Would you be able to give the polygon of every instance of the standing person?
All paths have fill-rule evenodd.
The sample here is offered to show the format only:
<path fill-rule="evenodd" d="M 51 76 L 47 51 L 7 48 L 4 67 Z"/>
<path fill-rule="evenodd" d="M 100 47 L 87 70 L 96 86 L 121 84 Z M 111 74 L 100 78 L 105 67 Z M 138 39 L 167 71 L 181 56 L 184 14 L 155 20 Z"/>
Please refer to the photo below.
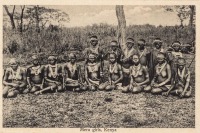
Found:
<path fill-rule="evenodd" d="M 162 47 L 163 42 L 162 41 L 160 38 L 156 38 L 153 42 L 153 49 L 151 50 L 150 61 L 150 66 L 149 64 L 150 71 L 149 69 L 150 73 L 150 80 L 152 80 L 154 76 L 155 71 L 154 70 L 156 69 L 154 69 L 157 64 L 158 63 L 156 59 L 157 59 L 157 54 L 161 52 L 164 53 L 165 53 L 164 49 Z"/>
<path fill-rule="evenodd" d="M 191 78 L 190 72 L 188 68 L 186 68 L 186 61 L 185 59 L 180 57 L 180 58 L 177 59 L 177 67 L 175 75 L 176 75 L 175 78 L 175 84 L 173 84 L 173 86 L 165 93 L 163 93 L 163 95 L 168 96 L 169 94 L 176 95 L 177 95 L 182 98 L 185 97 L 189 97 L 191 96 L 192 88 L 190 85 L 190 76 Z"/>
<path fill-rule="evenodd" d="M 130 67 L 130 75 L 131 79 L 129 87 L 125 87 L 123 91 L 124 92 L 132 91 L 130 92 L 134 93 L 138 93 L 143 91 L 144 87 L 146 87 L 148 82 L 150 81 L 149 76 L 148 70 L 146 66 L 142 65 L 139 59 L 139 55 L 138 54 L 134 54 L 132 58 L 133 64 L 134 65 Z"/>
<path fill-rule="evenodd" d="M 95 35 L 93 35 L 89 37 L 90 41 L 90 47 L 85 50 L 84 52 L 84 56 L 86 60 L 85 59 L 85 64 L 87 64 L 89 57 L 90 54 L 94 54 L 96 59 L 96 62 L 100 63 L 101 74 L 101 76 L 103 71 L 104 65 L 104 53 L 99 44 L 99 41 L 97 36 Z"/>
<path fill-rule="evenodd" d="M 162 94 L 160 93 L 168 91 L 168 88 L 170 84 L 171 78 L 171 68 L 169 64 L 168 64 L 166 60 L 165 55 L 165 54 L 161 52 L 157 54 L 157 59 L 158 63 L 155 67 L 155 74 L 153 80 L 152 80 L 150 85 L 144 88 L 144 91 L 149 92 L 151 91 L 152 94 Z"/>
<path fill-rule="evenodd" d="M 41 65 L 39 61 L 39 57 L 37 55 L 33 55 L 32 58 L 32 63 L 33 65 L 27 69 L 27 78 L 28 88 L 27 92 L 34 93 L 37 91 L 41 90 L 43 89 L 44 77 L 45 67 Z"/>
<path fill-rule="evenodd" d="M 3 97 L 6 98 L 13 98 L 17 96 L 17 94 L 22 93 L 24 92 L 26 85 L 26 72 L 24 68 L 23 70 L 22 66 L 21 68 L 15 58 L 12 58 L 9 63 L 10 68 L 9 66 L 5 71 L 3 79 L 3 86 L 4 84 L 3 93 Z"/>
<path fill-rule="evenodd" d="M 111 41 L 110 46 L 110 48 L 106 55 L 105 54 L 106 57 L 110 55 L 108 54 L 114 53 L 116 55 L 116 59 L 118 63 L 120 62 L 120 58 L 122 53 L 122 51 L 119 47 L 118 42 L 116 40 L 112 40 L 114 41 Z"/>
<path fill-rule="evenodd" d="M 146 46 L 146 41 L 143 39 L 139 39 L 138 42 L 138 50 L 139 58 L 141 65 L 146 66 L 150 67 L 149 66 L 150 57 L 150 53 L 147 49 Z"/>
<path fill-rule="evenodd" d="M 95 54 L 91 53 L 90 55 L 89 53 L 89 58 L 87 63 L 85 67 L 85 79 L 88 86 L 88 89 L 92 91 L 94 91 L 98 89 L 99 87 L 101 76 L 102 76 L 100 72 L 101 71 L 100 68 L 100 63 L 97 62 L 97 59 Z"/>
<path fill-rule="evenodd" d="M 44 74 L 45 74 L 45 87 L 47 87 L 39 91 L 36 91 L 35 94 L 41 94 L 45 92 L 50 92 L 48 91 L 53 92 L 57 91 L 59 92 L 63 91 L 63 77 L 62 73 L 63 75 L 62 66 L 58 64 L 57 63 L 57 59 L 56 55 L 50 55 L 48 58 L 48 63 L 50 63 L 46 66 Z"/>
<path fill-rule="evenodd" d="M 80 64 L 79 66 L 76 62 L 76 55 L 74 53 L 70 53 L 69 56 L 69 62 L 63 65 L 64 76 L 65 88 L 68 89 L 74 89 L 72 90 L 79 92 L 77 91 L 82 91 L 80 90 L 84 88 L 81 88 L 81 84 L 82 80 L 81 73 Z"/>
<path fill-rule="evenodd" d="M 132 38 L 127 38 L 126 43 L 126 48 L 125 48 L 120 60 L 121 62 L 123 74 L 122 87 L 128 86 L 130 82 L 130 80 L 129 73 L 130 75 L 129 69 L 132 64 L 132 56 L 134 53 L 138 53 L 137 52 L 134 48 L 134 39 Z"/>
<path fill-rule="evenodd" d="M 117 59 L 117 55 L 114 53 L 110 53 L 109 56 L 109 61 L 110 63 L 108 68 L 109 74 L 108 81 L 104 83 L 100 84 L 99 89 L 100 90 L 104 90 L 109 91 L 115 89 L 121 89 L 121 82 L 123 78 L 122 69 L 120 64 L 118 64 Z"/>
<path fill-rule="evenodd" d="M 96 57 L 98 62 L 103 60 L 103 54 L 104 56 L 102 49 L 101 51 L 100 46 L 98 42 L 99 41 L 97 36 L 95 35 L 93 35 L 89 37 L 90 41 L 90 47 L 85 49 L 84 53 L 85 57 L 85 59 L 88 59 L 89 54 L 93 53 L 93 55 L 94 53 Z"/>

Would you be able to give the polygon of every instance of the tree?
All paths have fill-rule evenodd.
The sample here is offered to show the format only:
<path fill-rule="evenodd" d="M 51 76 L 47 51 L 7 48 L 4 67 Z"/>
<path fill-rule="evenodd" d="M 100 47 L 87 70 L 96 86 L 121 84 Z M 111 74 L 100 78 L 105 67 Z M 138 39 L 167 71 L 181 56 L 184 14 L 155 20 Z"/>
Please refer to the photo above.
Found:
<path fill-rule="evenodd" d="M 20 32 L 23 32 L 23 23 L 24 15 L 25 5 L 21 6 L 20 5 L 21 12 L 16 12 L 14 16 L 14 19 L 17 20 L 18 28 Z M 19 21 L 20 21 L 20 22 L 19 23 Z"/>
<path fill-rule="evenodd" d="M 13 8 L 12 12 L 9 12 L 8 7 L 5 5 L 3 6 L 8 16 L 9 16 L 12 28 L 13 29 L 15 29 L 16 28 L 14 20 L 15 4 L 13 7 Z"/>
<path fill-rule="evenodd" d="M 189 6 L 190 10 L 190 15 L 189 26 L 192 27 L 194 26 L 195 22 L 196 13 L 195 10 L 195 6 L 193 5 L 191 5 Z"/>
<path fill-rule="evenodd" d="M 40 31 L 39 30 L 44 28 L 45 26 L 52 25 L 56 25 L 51 23 L 56 23 L 61 26 L 62 22 L 69 22 L 70 18 L 69 20 L 69 16 L 68 14 L 57 9 L 54 9 L 41 6 L 35 6 L 31 7 L 28 7 L 26 11 L 27 15 L 26 17 L 28 22 L 28 25 L 35 25 L 36 29 L 36 31 Z"/>
<path fill-rule="evenodd" d="M 165 11 L 175 12 L 177 15 L 180 21 L 180 26 L 183 27 L 183 22 L 187 19 L 189 18 L 189 26 L 193 26 L 194 22 L 195 14 L 195 6 L 193 5 L 187 5 L 189 6 L 183 5 L 185 6 L 167 6 L 163 7 L 167 10 Z"/>
<path fill-rule="evenodd" d="M 116 5 L 116 14 L 118 21 L 118 40 L 122 50 L 126 49 L 125 48 L 126 34 L 126 25 L 125 14 L 123 9 L 123 5 Z"/>

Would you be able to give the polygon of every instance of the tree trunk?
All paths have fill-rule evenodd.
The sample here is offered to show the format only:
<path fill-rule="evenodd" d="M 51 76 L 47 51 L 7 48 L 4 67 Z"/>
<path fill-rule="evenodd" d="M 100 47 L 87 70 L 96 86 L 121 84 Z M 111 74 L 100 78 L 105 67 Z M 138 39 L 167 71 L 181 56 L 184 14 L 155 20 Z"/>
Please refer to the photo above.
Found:
<path fill-rule="evenodd" d="M 10 19 L 12 28 L 13 29 L 17 28 L 16 27 L 14 21 L 14 17 L 15 7 L 14 5 L 12 13 L 10 13 L 7 6 L 5 4 L 4 6 L 5 10 Z"/>
<path fill-rule="evenodd" d="M 21 33 L 22 31 L 23 33 L 23 18 L 25 6 L 26 5 L 22 6 L 21 7 L 21 11 L 20 20 L 21 20 L 19 29 Z"/>
<path fill-rule="evenodd" d="M 192 27 L 193 27 L 194 23 L 195 10 L 195 6 L 189 6 L 190 8 L 190 15 L 189 26 Z"/>
<path fill-rule="evenodd" d="M 35 15 L 36 23 L 36 31 L 39 32 L 40 32 L 39 23 L 39 17 L 38 10 L 39 6 L 38 5 L 34 7 L 35 9 L 35 13 L 36 17 Z"/>
<path fill-rule="evenodd" d="M 121 48 L 124 52 L 125 47 L 126 37 L 126 23 L 125 16 L 123 8 L 123 5 L 116 5 L 116 14 L 118 21 L 118 40 Z"/>

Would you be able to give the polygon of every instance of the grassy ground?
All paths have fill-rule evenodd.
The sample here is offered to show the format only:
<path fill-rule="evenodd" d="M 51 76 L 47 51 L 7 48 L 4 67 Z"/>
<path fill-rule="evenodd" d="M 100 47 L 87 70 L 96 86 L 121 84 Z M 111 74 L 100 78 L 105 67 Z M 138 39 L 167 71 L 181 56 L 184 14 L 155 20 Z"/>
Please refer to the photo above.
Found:
<path fill-rule="evenodd" d="M 30 94 L 20 95 L 16 98 L 12 99 L 3 99 L 3 127 L 78 127 L 107 127 L 142 128 L 149 127 L 182 128 L 195 128 L 195 89 L 193 90 L 192 97 L 187 99 L 180 99 L 174 96 L 164 97 L 159 95 L 157 96 L 146 93 L 134 94 L 124 94 L 117 90 L 109 92 L 87 92 L 77 93 L 68 91 L 64 93 L 57 93 L 41 95 L 37 96 Z M 195 81 L 194 68 L 194 62 L 190 68 L 192 74 L 191 83 L 192 87 L 194 88 Z M 189 64 L 193 56 L 187 55 L 186 57 Z"/>

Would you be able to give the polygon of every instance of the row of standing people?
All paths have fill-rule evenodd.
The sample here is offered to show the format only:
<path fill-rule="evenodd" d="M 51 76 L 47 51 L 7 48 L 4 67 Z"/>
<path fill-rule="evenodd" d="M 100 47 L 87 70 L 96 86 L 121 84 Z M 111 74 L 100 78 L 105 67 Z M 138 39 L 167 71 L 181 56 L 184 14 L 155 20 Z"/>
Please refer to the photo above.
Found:
<path fill-rule="evenodd" d="M 181 43 L 176 40 L 172 45 L 173 51 L 167 52 L 162 48 L 162 43 L 161 39 L 157 38 L 153 41 L 154 49 L 150 51 L 145 46 L 146 43 L 144 39 L 139 39 L 137 51 L 134 46 L 135 42 L 132 38 L 127 38 L 126 43 L 126 48 L 122 50 L 119 47 L 117 41 L 112 41 L 110 45 L 111 49 L 105 54 L 98 45 L 98 40 L 97 36 L 91 36 L 90 39 L 91 47 L 85 50 L 86 59 L 84 67 L 84 75 L 82 74 L 80 65 L 77 65 L 76 60 L 76 55 L 71 53 L 69 56 L 69 62 L 63 65 L 57 64 L 57 57 L 54 55 L 49 56 L 48 61 L 49 64 L 45 66 L 40 65 L 37 55 L 32 56 L 33 66 L 29 67 L 27 71 L 20 67 L 14 58 L 9 63 L 11 67 L 7 68 L 4 74 L 3 82 L 4 86 L 3 97 L 14 97 L 20 93 L 28 93 L 41 94 L 47 92 L 63 91 L 67 89 L 71 89 L 75 91 L 92 90 L 107 90 L 119 89 L 123 92 L 127 92 L 138 93 L 143 91 L 155 94 L 163 94 L 167 96 L 169 93 L 177 95 L 181 97 L 189 97 L 191 94 L 191 88 L 189 84 L 190 80 L 190 73 L 186 66 L 186 62 L 180 51 Z M 108 81 L 104 82 L 102 79 L 105 72 L 104 61 L 106 56 L 109 60 L 108 73 Z"/>

